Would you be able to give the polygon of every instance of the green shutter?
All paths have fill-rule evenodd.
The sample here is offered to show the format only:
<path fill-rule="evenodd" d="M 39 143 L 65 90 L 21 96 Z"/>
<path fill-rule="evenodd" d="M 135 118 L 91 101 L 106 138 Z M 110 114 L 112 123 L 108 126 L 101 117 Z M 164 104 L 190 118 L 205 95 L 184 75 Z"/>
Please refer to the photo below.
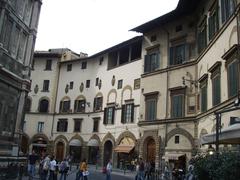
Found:
<path fill-rule="evenodd" d="M 115 112 L 115 107 L 112 107 L 112 124 L 114 124 Z"/>
<path fill-rule="evenodd" d="M 156 53 L 156 68 L 154 69 L 160 69 L 160 53 Z"/>
<path fill-rule="evenodd" d="M 108 109 L 106 108 L 104 108 L 104 113 L 103 124 L 106 125 L 107 123 L 107 115 Z"/>
<path fill-rule="evenodd" d="M 126 122 L 125 119 L 125 111 L 126 105 L 122 105 L 121 119 L 121 123 L 124 124 Z"/>
<path fill-rule="evenodd" d="M 149 55 L 145 55 L 144 60 L 144 71 L 145 73 L 150 71 L 150 64 L 151 66 L 150 61 L 150 56 Z"/>
<path fill-rule="evenodd" d="M 131 123 L 135 122 L 134 121 L 134 104 L 131 104 Z"/>

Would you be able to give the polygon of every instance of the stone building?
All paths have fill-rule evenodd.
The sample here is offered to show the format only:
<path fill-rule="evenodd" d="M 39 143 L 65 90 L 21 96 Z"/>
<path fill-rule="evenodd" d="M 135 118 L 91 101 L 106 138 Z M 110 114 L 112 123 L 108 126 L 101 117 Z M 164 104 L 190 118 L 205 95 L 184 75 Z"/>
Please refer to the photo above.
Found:
<path fill-rule="evenodd" d="M 37 77 L 33 78 L 31 90 L 33 91 L 37 85 L 42 87 L 42 83 L 50 82 L 51 86 L 49 92 L 30 93 L 32 105 L 26 117 L 26 132 L 30 150 L 35 146 L 42 147 L 42 151 L 53 152 L 60 161 L 64 156 L 71 154 L 75 162 L 86 157 L 90 163 L 97 163 L 105 165 L 108 159 L 112 158 L 115 167 L 119 167 L 138 157 L 154 164 L 156 168 L 162 168 L 164 163 L 168 161 L 172 168 L 185 168 L 188 162 L 196 153 L 206 151 L 208 147 L 203 144 L 215 144 L 216 112 L 221 114 L 221 122 L 222 134 L 220 138 L 220 143 L 232 144 L 228 146 L 221 145 L 220 148 L 233 150 L 240 141 L 239 133 L 240 127 L 234 123 L 239 122 L 240 111 L 234 106 L 239 104 L 239 43 L 239 0 L 198 0 L 180 0 L 175 10 L 146 23 L 132 29 L 132 31 L 140 32 L 144 35 L 133 38 L 89 57 L 71 58 L 67 61 L 62 60 L 65 54 L 61 54 L 59 65 L 54 69 L 55 73 L 49 72 L 45 74 L 44 68 L 51 58 L 47 56 L 41 59 L 35 59 L 38 65 L 36 66 Z M 45 107 L 45 114 L 39 113 L 42 99 L 50 106 Z M 37 131 L 40 127 L 41 132 Z"/>
<path fill-rule="evenodd" d="M 140 155 L 147 161 L 154 161 L 156 167 L 162 166 L 164 162 L 168 161 L 172 167 L 184 168 L 193 155 L 207 148 L 200 143 L 199 139 L 205 134 L 210 133 L 216 129 L 216 121 L 214 113 L 226 108 L 233 106 L 233 102 L 239 97 L 239 1 L 231 0 L 214 0 L 206 1 L 180 0 L 176 9 L 164 15 L 137 27 L 131 30 L 143 33 L 144 38 L 143 43 L 144 69 L 141 80 L 141 93 L 139 130 L 141 135 L 139 151 Z M 230 117 L 240 117 L 240 112 L 236 109 L 223 115 L 222 117 L 222 129 L 228 127 L 230 123 Z M 207 143 L 214 143 L 214 133 L 212 136 L 213 141 Z M 239 136 L 237 138 L 239 144 Z"/>
<path fill-rule="evenodd" d="M 31 92 L 28 99 L 28 112 L 25 118 L 25 133 L 24 138 L 26 142 L 21 145 L 26 152 L 28 146 L 30 152 L 33 148 L 39 153 L 45 152 L 50 153 L 54 153 L 57 159 L 60 160 L 71 154 L 75 163 L 86 157 L 91 164 L 106 164 L 111 157 L 114 161 L 114 165 L 120 167 L 129 158 L 133 159 L 137 157 L 139 133 L 137 124 L 139 119 L 140 95 L 140 78 L 142 67 L 141 51 L 142 49 L 142 37 L 138 36 L 89 57 L 84 56 L 77 58 L 70 58 L 70 60 L 64 60 L 66 53 L 57 54 L 50 50 L 49 52 L 36 52 L 34 58 L 35 64 L 32 73 L 32 81 Z M 127 155 L 122 152 L 127 152 Z"/>
<path fill-rule="evenodd" d="M 30 89 L 30 72 L 32 64 L 32 57 L 34 50 L 36 36 L 37 32 L 38 22 L 42 0 L 1 0 L 0 5 L 0 155 L 7 156 L 9 155 L 18 156 L 18 145 L 21 140 L 23 113 L 23 110 L 25 99 Z"/>

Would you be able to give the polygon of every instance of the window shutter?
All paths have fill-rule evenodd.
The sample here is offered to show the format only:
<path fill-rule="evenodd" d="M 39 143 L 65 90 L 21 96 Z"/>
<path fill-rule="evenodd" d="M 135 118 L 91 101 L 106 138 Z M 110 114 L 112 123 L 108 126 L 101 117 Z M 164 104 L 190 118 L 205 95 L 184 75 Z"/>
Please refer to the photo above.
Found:
<path fill-rule="evenodd" d="M 131 123 L 135 122 L 134 121 L 134 104 L 131 104 Z"/>
<path fill-rule="evenodd" d="M 57 124 L 57 131 L 60 131 L 60 121 L 58 121 Z"/>
<path fill-rule="evenodd" d="M 147 72 L 149 72 L 150 66 L 150 56 L 149 55 L 145 55 L 144 60 L 144 70 L 145 74 Z"/>
<path fill-rule="evenodd" d="M 114 124 L 115 111 L 115 107 L 113 107 L 112 114 L 112 124 Z"/>
<path fill-rule="evenodd" d="M 61 101 L 60 104 L 59 108 L 59 112 L 62 112 L 63 105 L 63 101 Z"/>
<path fill-rule="evenodd" d="M 96 111 L 96 106 L 97 108 L 96 103 L 96 96 L 94 99 L 93 106 L 94 104 L 93 109 L 93 111 Z"/>
<path fill-rule="evenodd" d="M 103 124 L 107 125 L 105 124 L 107 124 L 107 116 L 108 108 L 104 108 L 104 115 Z"/>
<path fill-rule="evenodd" d="M 126 105 L 122 105 L 121 119 L 121 123 L 123 124 L 126 123 L 125 118 L 125 111 Z"/>
<path fill-rule="evenodd" d="M 68 124 L 68 122 L 66 120 L 64 123 L 64 132 L 67 132 Z"/>
<path fill-rule="evenodd" d="M 104 97 L 100 97 L 99 100 L 100 107 L 99 110 L 102 110 L 103 98 Z"/>
<path fill-rule="evenodd" d="M 160 67 L 160 53 L 156 53 L 156 68 L 154 69 L 159 69 Z"/>
<path fill-rule="evenodd" d="M 170 56 L 168 57 L 170 57 L 169 61 L 169 65 L 173 65 L 174 63 L 174 59 L 173 55 L 174 51 L 174 47 L 170 47 Z"/>

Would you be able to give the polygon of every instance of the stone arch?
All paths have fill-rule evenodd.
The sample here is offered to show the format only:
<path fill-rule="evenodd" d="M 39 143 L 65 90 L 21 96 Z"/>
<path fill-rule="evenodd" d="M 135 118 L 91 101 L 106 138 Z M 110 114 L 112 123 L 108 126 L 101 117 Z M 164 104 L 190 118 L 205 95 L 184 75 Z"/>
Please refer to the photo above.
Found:
<path fill-rule="evenodd" d="M 30 144 L 34 142 L 33 141 L 37 139 L 38 138 L 42 138 L 46 140 L 47 142 L 48 143 L 49 143 L 49 139 L 48 138 L 45 134 L 41 133 L 38 133 L 36 134 L 31 138 L 29 142 Z"/>
<path fill-rule="evenodd" d="M 124 137 L 129 137 L 135 142 L 136 142 L 136 138 L 134 134 L 133 133 L 129 131 L 124 131 L 126 132 L 121 133 L 117 139 L 116 141 L 116 145 L 119 145 L 121 141 Z"/>
<path fill-rule="evenodd" d="M 56 137 L 54 141 L 54 146 L 57 142 L 61 141 L 65 143 L 65 145 L 68 145 L 68 141 L 66 137 L 62 135 L 60 135 Z"/>
<path fill-rule="evenodd" d="M 74 100 L 86 99 L 87 98 L 83 95 L 81 95 L 77 96 L 78 97 Z"/>
<path fill-rule="evenodd" d="M 139 152 L 139 156 L 143 158 L 145 161 L 147 157 L 147 145 L 148 141 L 152 139 L 153 141 L 154 139 L 155 145 L 155 167 L 158 167 L 159 166 L 159 162 L 160 146 L 160 140 L 161 140 L 159 136 L 158 137 L 158 132 L 157 130 L 153 131 L 155 130 L 151 131 L 144 131 L 144 133 L 140 141 Z"/>
<path fill-rule="evenodd" d="M 114 102 L 116 102 L 117 98 L 117 93 L 116 89 L 111 89 L 108 94 L 107 97 L 107 103 L 109 103 L 109 99 L 111 94 L 115 94 L 115 98 Z"/>
<path fill-rule="evenodd" d="M 102 146 L 104 146 L 104 143 L 109 140 L 112 142 L 113 146 L 115 146 L 115 139 L 113 135 L 109 132 L 104 136 L 104 137 L 102 141 Z"/>
<path fill-rule="evenodd" d="M 203 128 L 204 129 L 201 129 L 199 137 L 201 137 L 206 134 L 208 134 L 207 130 Z"/>
<path fill-rule="evenodd" d="M 61 100 L 61 101 L 70 100 L 71 100 L 69 96 L 64 96 Z"/>
<path fill-rule="evenodd" d="M 102 92 L 98 92 L 95 96 L 96 97 L 103 97 L 103 93 Z"/>
<path fill-rule="evenodd" d="M 233 40 L 236 40 L 233 38 L 236 33 L 237 35 L 237 26 L 234 26 L 230 34 L 229 39 L 229 43 L 228 41 L 229 45 L 229 49 L 236 43 L 233 43 Z"/>
<path fill-rule="evenodd" d="M 130 91 L 130 95 L 129 99 L 132 99 L 132 87 L 130 85 L 126 85 L 123 89 L 121 95 L 121 104 L 123 104 L 124 94 L 125 91 L 129 90 Z"/>
<path fill-rule="evenodd" d="M 101 142 L 99 136 L 95 134 L 93 134 L 90 138 L 89 140 L 94 139 L 96 139 L 99 143 L 100 145 Z"/>
<path fill-rule="evenodd" d="M 83 144 L 84 144 L 84 140 L 83 139 L 80 135 L 77 134 L 75 135 L 69 140 L 67 145 L 69 146 L 69 144 L 73 139 L 77 139 Z"/>
<path fill-rule="evenodd" d="M 187 131 L 181 128 L 176 128 L 172 130 L 167 134 L 167 144 L 169 140 L 176 134 L 180 134 L 184 136 L 188 139 L 191 144 L 192 148 L 193 148 L 195 147 L 194 140 L 193 136 Z"/>
<path fill-rule="evenodd" d="M 60 135 L 56 137 L 54 141 L 54 153 L 56 157 L 57 155 L 57 147 L 58 143 L 63 143 L 64 146 L 63 151 L 63 157 L 65 157 L 68 150 L 68 141 L 66 137 L 62 135 Z"/>

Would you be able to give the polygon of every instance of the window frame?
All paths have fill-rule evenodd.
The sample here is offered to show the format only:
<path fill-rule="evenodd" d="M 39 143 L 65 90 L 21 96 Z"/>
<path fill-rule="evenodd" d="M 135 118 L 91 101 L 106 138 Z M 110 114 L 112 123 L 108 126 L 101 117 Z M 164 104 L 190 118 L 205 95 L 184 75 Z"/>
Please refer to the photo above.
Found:
<path fill-rule="evenodd" d="M 114 125 L 115 121 L 115 102 L 114 104 L 108 105 L 104 110 L 104 122 L 103 120 L 104 125 Z"/>
<path fill-rule="evenodd" d="M 87 69 L 87 61 L 83 61 L 81 64 L 81 69 Z"/>
<path fill-rule="evenodd" d="M 67 72 L 73 71 L 72 70 L 72 64 L 67 64 Z"/>
<path fill-rule="evenodd" d="M 157 112 L 158 96 L 159 92 L 154 92 L 150 93 L 144 94 L 145 98 L 145 120 L 148 121 L 153 121 L 157 119 Z M 151 102 L 153 106 L 154 104 L 154 108 L 152 116 L 148 110 L 150 107 L 148 106 L 152 106 L 150 104 Z"/>
<path fill-rule="evenodd" d="M 98 96 L 94 98 L 94 104 L 93 102 L 94 106 L 93 104 L 93 110 L 94 112 L 101 111 L 102 110 L 103 102 L 103 97 L 102 96 Z M 99 105 L 100 103 L 100 107 Z"/>
<path fill-rule="evenodd" d="M 93 133 L 95 133 L 99 132 L 99 126 L 100 118 L 93 118 Z"/>
<path fill-rule="evenodd" d="M 57 126 L 57 132 L 67 132 L 68 130 L 68 119 L 58 119 Z"/>
<path fill-rule="evenodd" d="M 74 112 L 83 113 L 85 113 L 86 109 L 86 99 L 77 99 L 76 101 L 75 99 L 74 106 Z"/>
<path fill-rule="evenodd" d="M 49 100 L 47 99 L 41 99 L 39 100 L 39 104 L 38 111 L 41 113 L 48 113 L 49 111 Z M 42 105 L 43 101 L 47 102 L 47 107 L 45 103 L 45 107 L 44 105 L 43 107 L 44 104 L 43 103 Z"/>
<path fill-rule="evenodd" d="M 44 129 L 44 122 L 38 122 L 37 131 L 39 133 L 43 133 Z"/>
<path fill-rule="evenodd" d="M 202 113 L 207 111 L 208 109 L 208 76 L 209 75 L 205 74 L 199 79 L 200 87 L 200 104 L 201 102 L 200 106 L 201 110 Z"/>
<path fill-rule="evenodd" d="M 131 99 L 130 101 L 125 101 L 125 104 L 122 105 L 121 119 L 121 123 L 123 124 L 134 123 L 134 103 Z"/>
<path fill-rule="evenodd" d="M 181 118 L 185 117 L 186 113 L 185 112 L 185 105 L 186 105 L 185 103 L 186 99 L 185 101 L 186 91 L 186 87 L 174 87 L 176 88 L 172 88 L 170 89 L 171 103 L 171 118 Z M 181 100 L 180 102 L 181 104 L 181 110 L 176 112 L 173 110 L 177 109 L 178 111 L 179 107 L 179 104 L 176 105 L 175 101 L 174 101 L 176 97 L 179 98 L 180 96 Z"/>
<path fill-rule="evenodd" d="M 42 92 L 49 92 L 50 82 L 50 80 L 43 80 L 43 85 Z"/>
<path fill-rule="evenodd" d="M 117 89 L 122 89 L 123 85 L 123 79 L 119 80 L 118 81 Z"/>
<path fill-rule="evenodd" d="M 74 121 L 74 127 L 73 132 L 81 132 L 82 128 L 82 123 L 83 119 L 81 118 L 75 118 L 73 119 Z M 77 128 L 77 123 L 79 123 L 78 126 Z"/>
<path fill-rule="evenodd" d="M 46 59 L 45 71 L 51 71 L 52 69 L 52 59 Z"/>

